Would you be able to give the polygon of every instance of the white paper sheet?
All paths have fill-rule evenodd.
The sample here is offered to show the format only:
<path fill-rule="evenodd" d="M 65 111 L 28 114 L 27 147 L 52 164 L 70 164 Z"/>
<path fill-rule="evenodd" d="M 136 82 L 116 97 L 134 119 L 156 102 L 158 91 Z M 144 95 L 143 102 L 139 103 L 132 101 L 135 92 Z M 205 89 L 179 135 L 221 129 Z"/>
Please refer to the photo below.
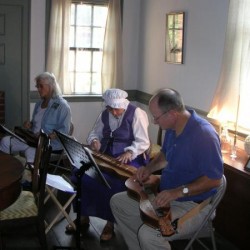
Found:
<path fill-rule="evenodd" d="M 66 192 L 75 193 L 75 191 L 74 189 L 65 179 L 58 175 L 47 174 L 46 184 L 57 189 L 61 190 Z"/>

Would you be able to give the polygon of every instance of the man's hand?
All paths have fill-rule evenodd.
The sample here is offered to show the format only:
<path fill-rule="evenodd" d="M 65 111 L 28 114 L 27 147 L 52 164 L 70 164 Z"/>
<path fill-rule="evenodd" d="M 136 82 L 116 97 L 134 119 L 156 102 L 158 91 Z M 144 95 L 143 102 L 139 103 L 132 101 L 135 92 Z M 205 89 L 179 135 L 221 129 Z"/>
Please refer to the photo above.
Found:
<path fill-rule="evenodd" d="M 143 184 L 144 183 L 148 181 L 149 179 L 150 174 L 151 176 L 151 172 L 145 167 L 141 167 L 139 168 L 138 168 L 136 173 L 136 177 L 139 183 Z"/>
<path fill-rule="evenodd" d="M 161 207 L 159 208 L 166 207 L 164 208 L 169 207 L 170 202 L 179 198 L 179 193 L 181 192 L 177 189 L 173 189 L 171 190 L 165 190 L 158 193 L 154 200 L 154 203 L 156 207 Z"/>
<path fill-rule="evenodd" d="M 99 151 L 101 147 L 101 144 L 99 140 L 98 139 L 94 139 L 91 141 L 90 148 L 94 151 Z"/>

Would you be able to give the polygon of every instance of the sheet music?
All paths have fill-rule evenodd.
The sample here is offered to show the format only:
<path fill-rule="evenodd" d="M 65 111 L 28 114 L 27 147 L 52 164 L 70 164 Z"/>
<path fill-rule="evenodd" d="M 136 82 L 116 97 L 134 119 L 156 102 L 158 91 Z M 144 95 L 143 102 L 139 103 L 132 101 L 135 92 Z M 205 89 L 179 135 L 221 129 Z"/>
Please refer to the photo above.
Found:
<path fill-rule="evenodd" d="M 73 187 L 63 178 L 60 176 L 59 175 L 47 174 L 46 184 L 52 187 L 56 187 L 55 188 L 65 192 L 75 193 L 75 191 Z"/>

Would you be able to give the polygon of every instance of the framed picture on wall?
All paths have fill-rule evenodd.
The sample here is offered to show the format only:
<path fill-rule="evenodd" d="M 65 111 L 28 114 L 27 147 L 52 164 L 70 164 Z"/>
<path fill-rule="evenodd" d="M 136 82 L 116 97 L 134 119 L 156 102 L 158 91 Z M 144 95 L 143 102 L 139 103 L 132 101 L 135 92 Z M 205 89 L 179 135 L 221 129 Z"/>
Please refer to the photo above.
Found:
<path fill-rule="evenodd" d="M 185 13 L 183 12 L 174 12 L 166 15 L 166 32 L 165 53 L 165 60 L 167 63 L 182 64 L 183 64 L 183 54 L 184 34 L 184 23 Z"/>

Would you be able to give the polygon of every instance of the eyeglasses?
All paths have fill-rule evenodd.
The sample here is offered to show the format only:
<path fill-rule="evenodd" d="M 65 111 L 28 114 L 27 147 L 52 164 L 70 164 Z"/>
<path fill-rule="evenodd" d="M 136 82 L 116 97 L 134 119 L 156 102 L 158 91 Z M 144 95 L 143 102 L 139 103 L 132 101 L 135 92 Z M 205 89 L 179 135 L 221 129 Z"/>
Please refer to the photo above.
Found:
<path fill-rule="evenodd" d="M 39 89 L 37 88 L 43 89 L 44 88 L 44 84 L 36 84 L 36 88 Z"/>
<path fill-rule="evenodd" d="M 163 116 L 169 112 L 169 111 L 170 110 L 166 111 L 157 117 L 153 117 L 153 121 L 156 122 Z"/>

